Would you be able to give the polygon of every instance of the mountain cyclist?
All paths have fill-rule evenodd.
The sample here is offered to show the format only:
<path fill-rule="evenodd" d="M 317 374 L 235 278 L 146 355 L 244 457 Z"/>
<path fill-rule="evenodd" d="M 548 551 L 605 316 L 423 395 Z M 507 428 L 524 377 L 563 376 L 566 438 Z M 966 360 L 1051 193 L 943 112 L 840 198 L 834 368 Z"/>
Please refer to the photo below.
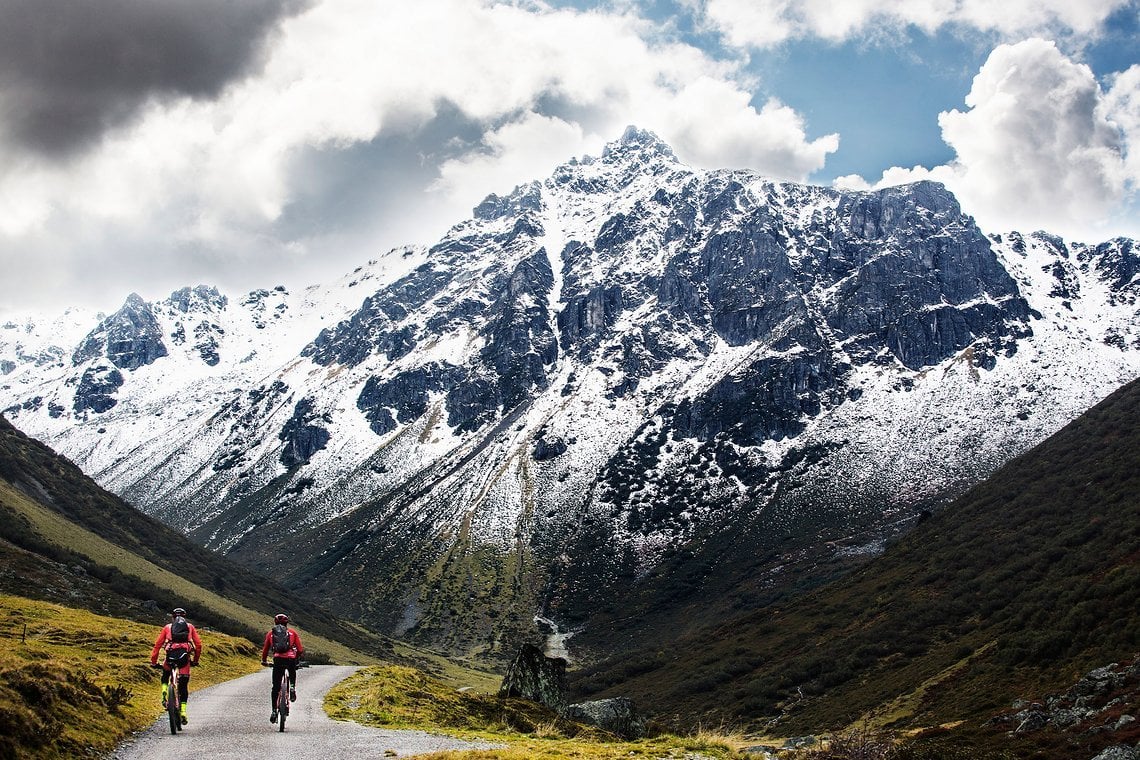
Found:
<path fill-rule="evenodd" d="M 290 687 L 290 701 L 296 701 L 296 674 L 297 664 L 304 652 L 304 648 L 297 632 L 289 626 L 289 616 L 280 612 L 274 619 L 274 625 L 265 636 L 261 658 L 262 665 L 268 665 L 267 656 L 273 652 L 273 662 L 271 700 L 272 709 L 270 723 L 276 723 L 278 717 L 277 702 L 283 673 L 288 672 Z"/>
<path fill-rule="evenodd" d="M 187 711 L 188 687 L 191 666 L 197 666 L 202 652 L 202 643 L 195 626 L 186 621 L 186 609 L 179 607 L 171 611 L 171 622 L 164 626 L 157 637 L 151 653 L 150 661 L 152 665 L 158 665 L 159 654 L 165 649 L 165 655 L 162 666 L 161 691 L 163 708 L 167 706 L 168 688 L 172 667 L 178 667 L 180 675 L 178 693 L 180 703 L 181 721 L 183 725 L 188 724 Z"/>

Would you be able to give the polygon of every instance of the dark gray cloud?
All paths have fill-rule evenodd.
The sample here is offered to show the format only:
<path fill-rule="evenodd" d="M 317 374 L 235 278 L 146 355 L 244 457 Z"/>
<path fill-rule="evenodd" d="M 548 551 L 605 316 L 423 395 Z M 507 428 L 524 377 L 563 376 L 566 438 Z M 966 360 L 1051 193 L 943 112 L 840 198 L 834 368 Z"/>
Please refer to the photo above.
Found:
<path fill-rule="evenodd" d="M 97 140 L 106 131 L 127 123 L 149 99 L 181 95 L 205 98 L 215 97 L 227 84 L 255 70 L 262 61 L 263 43 L 278 21 L 309 4 L 303 0 L 0 0 L 0 132 L 17 146 L 55 159 L 77 152 Z"/>
<path fill-rule="evenodd" d="M 368 227 L 373 224 L 394 226 L 399 218 L 411 215 L 432 201 L 425 194 L 428 187 L 439 178 L 440 164 L 468 152 L 483 136 L 485 126 L 463 114 L 459 108 L 446 101 L 439 101 L 435 116 L 413 131 L 379 134 L 371 140 L 346 146 L 310 146 L 295 151 L 291 165 L 293 196 L 274 225 L 276 235 L 287 240 L 301 239 L 310 234 Z M 503 192 L 503 188 L 487 188 L 487 192 Z M 456 224 L 461 218 L 446 220 Z"/>

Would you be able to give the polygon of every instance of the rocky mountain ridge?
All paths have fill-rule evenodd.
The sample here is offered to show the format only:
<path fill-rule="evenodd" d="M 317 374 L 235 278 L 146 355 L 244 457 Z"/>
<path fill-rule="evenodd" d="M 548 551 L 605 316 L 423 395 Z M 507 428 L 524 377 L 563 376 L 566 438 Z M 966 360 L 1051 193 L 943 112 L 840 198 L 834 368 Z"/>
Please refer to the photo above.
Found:
<path fill-rule="evenodd" d="M 1140 372 L 1135 243 L 1124 238 L 1095 246 L 1069 244 L 1043 233 L 985 236 L 944 187 L 930 182 L 859 194 L 771 181 L 746 171 L 695 171 L 652 135 L 632 128 L 599 157 L 570 161 L 545 180 L 489 197 L 433 247 L 396 250 L 332 284 L 292 295 L 280 287 L 235 300 L 207 287 L 187 288 L 154 305 L 136 297 L 70 344 L 36 339 L 43 322 L 0 325 L 0 404 L 13 423 L 57 448 L 106 486 L 203 543 L 254 564 L 282 555 L 298 558 L 279 572 L 343 612 L 388 631 L 463 652 L 497 653 L 541 615 L 564 628 L 663 615 L 692 598 L 709 598 L 713 607 L 748 608 L 804 581 L 826 561 L 844 562 L 879 551 L 885 539 L 1052 432 Z"/>

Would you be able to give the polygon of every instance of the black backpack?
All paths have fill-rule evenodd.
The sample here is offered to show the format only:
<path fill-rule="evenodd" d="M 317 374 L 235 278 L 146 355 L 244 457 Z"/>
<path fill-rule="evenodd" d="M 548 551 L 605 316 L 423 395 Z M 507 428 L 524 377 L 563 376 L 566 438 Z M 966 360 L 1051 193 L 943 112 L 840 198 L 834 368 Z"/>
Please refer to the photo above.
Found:
<path fill-rule="evenodd" d="M 191 654 L 189 648 L 168 648 L 166 652 L 166 661 L 168 666 L 172 669 L 176 668 L 180 669 L 190 664 Z"/>
<path fill-rule="evenodd" d="M 187 620 L 181 616 L 177 616 L 172 622 L 170 628 L 170 640 L 175 643 L 187 643 L 189 640 L 189 625 Z"/>
<path fill-rule="evenodd" d="M 283 624 L 278 624 L 273 626 L 272 631 L 272 649 L 275 654 L 289 653 L 292 648 L 287 626 Z"/>

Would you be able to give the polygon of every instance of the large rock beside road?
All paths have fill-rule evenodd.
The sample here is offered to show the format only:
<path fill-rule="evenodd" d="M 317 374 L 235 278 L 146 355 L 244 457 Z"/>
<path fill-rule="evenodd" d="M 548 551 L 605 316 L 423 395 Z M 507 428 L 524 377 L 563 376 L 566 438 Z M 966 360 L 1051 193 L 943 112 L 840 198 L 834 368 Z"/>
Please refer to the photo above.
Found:
<path fill-rule="evenodd" d="M 566 669 L 567 663 L 565 659 L 547 657 L 537 646 L 525 643 L 508 668 L 499 692 L 499 697 L 521 698 L 540 703 L 561 713 L 566 708 Z"/>

